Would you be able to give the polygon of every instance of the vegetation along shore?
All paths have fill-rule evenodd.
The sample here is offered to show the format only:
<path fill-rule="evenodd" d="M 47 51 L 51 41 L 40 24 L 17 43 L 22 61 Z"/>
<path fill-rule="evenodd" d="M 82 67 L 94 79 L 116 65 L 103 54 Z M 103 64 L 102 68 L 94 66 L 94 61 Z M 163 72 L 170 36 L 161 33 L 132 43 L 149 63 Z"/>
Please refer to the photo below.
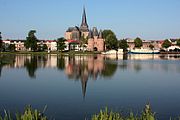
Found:
<path fill-rule="evenodd" d="M 128 113 L 130 114 L 124 115 L 118 112 L 109 111 L 107 107 L 104 109 L 100 110 L 100 112 L 91 116 L 91 118 L 89 120 L 157 120 L 158 118 L 156 116 L 155 112 L 152 111 L 151 108 L 150 104 L 146 104 L 144 109 L 142 110 L 141 114 L 137 115 L 132 112 Z M 29 104 L 28 107 L 27 105 L 22 113 L 16 113 L 12 115 L 11 113 L 5 110 L 4 111 L 4 115 L 0 115 L 0 120 L 49 120 L 49 119 L 45 114 L 47 107 L 46 105 L 43 110 L 44 111 L 40 111 L 36 109 L 33 109 Z M 180 117 L 173 118 L 169 117 L 169 120 L 180 120 Z M 89 119 L 85 118 L 85 120 L 87 120 Z"/>

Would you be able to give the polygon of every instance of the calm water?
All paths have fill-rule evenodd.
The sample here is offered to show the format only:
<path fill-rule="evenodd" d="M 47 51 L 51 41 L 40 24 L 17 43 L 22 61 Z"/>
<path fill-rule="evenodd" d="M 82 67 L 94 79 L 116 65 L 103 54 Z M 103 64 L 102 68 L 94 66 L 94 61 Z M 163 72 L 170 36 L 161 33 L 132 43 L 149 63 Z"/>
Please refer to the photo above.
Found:
<path fill-rule="evenodd" d="M 46 113 L 49 118 L 54 118 L 57 120 L 83 120 L 86 118 L 90 118 L 92 114 L 97 113 L 102 108 L 107 106 L 116 111 L 128 111 L 132 110 L 137 113 L 141 112 L 147 102 L 151 103 L 153 111 L 155 111 L 157 116 L 162 119 L 165 120 L 172 116 L 180 115 L 180 56 L 168 55 L 131 55 L 114 57 L 116 56 L 107 56 L 105 57 L 100 55 L 92 56 L 80 56 L 70 57 L 66 56 L 62 57 L 55 55 L 38 55 L 34 56 L 28 55 L 0 55 L 0 109 L 2 114 L 4 108 L 13 112 L 18 111 L 22 111 L 25 105 L 31 104 L 34 108 L 43 109 L 45 105 L 49 105 Z"/>

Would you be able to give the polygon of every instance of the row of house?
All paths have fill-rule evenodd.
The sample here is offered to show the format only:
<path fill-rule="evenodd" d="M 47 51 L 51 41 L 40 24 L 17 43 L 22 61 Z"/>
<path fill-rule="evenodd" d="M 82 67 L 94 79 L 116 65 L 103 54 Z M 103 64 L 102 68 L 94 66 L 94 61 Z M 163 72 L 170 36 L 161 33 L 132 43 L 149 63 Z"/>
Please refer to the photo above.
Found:
<path fill-rule="evenodd" d="M 155 47 L 153 48 L 159 50 L 163 48 L 162 45 L 164 42 L 164 40 L 142 40 L 142 47 L 141 48 L 145 49 L 149 49 L 149 46 L 152 45 Z M 177 44 L 177 40 L 179 39 L 168 39 L 171 44 L 171 46 L 168 50 L 168 52 L 170 48 L 171 49 L 178 48 Z M 129 49 L 134 49 L 135 48 L 134 39 L 126 38 L 128 39 L 126 39 L 129 46 Z"/>
<path fill-rule="evenodd" d="M 3 42 L 5 45 L 5 47 L 10 45 L 11 44 L 15 45 L 15 50 L 18 51 L 26 51 L 27 50 L 24 44 L 25 44 L 25 40 L 11 40 L 7 39 L 9 40 L 3 40 Z M 57 41 L 55 40 L 40 40 L 36 43 L 39 45 L 45 45 L 43 44 L 47 45 L 48 50 L 53 51 L 57 51 Z"/>
<path fill-rule="evenodd" d="M 69 40 L 65 41 L 66 48 L 63 50 L 74 50 L 78 51 L 82 50 L 91 51 L 104 51 L 105 46 L 104 43 L 104 39 L 102 37 L 102 31 L 99 31 L 99 34 L 98 31 L 95 35 L 93 32 L 89 32 L 88 38 L 88 43 L 83 46 L 84 47 L 80 46 L 80 45 L 79 41 L 73 40 Z M 3 44 L 4 42 L 5 46 L 9 46 L 10 44 L 14 44 L 15 46 L 15 50 L 18 51 L 26 51 L 25 44 L 24 46 L 25 40 L 3 40 Z M 165 40 L 142 40 L 143 44 L 142 48 L 147 49 L 148 49 L 150 45 L 153 45 L 154 47 L 154 49 L 158 49 L 158 50 L 162 49 L 162 45 L 164 41 Z M 50 51 L 57 51 L 57 41 L 55 40 L 40 40 L 36 43 L 39 45 L 47 45 L 47 49 Z M 128 39 L 126 39 L 129 46 L 129 49 L 134 49 L 135 45 L 134 43 L 134 39 L 126 38 Z M 177 47 L 176 45 L 177 43 L 177 39 L 169 39 L 169 40 L 171 43 L 171 47 L 168 49 L 173 49 Z M 95 27 L 94 29 L 96 29 Z"/>

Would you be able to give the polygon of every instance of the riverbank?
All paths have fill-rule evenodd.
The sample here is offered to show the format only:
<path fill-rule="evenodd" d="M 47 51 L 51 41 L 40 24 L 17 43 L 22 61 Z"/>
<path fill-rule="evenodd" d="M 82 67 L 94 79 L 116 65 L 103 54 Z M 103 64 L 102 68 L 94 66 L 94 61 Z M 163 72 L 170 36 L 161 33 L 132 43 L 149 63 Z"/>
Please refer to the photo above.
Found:
<path fill-rule="evenodd" d="M 84 51 L 86 52 L 80 51 L 75 51 L 61 52 L 57 51 L 47 52 L 42 51 L 44 52 L 35 52 L 23 51 L 19 51 L 21 52 L 15 51 L 17 52 L 0 52 L 0 54 L 52 54 L 67 55 L 88 55 L 99 54 L 102 52 L 92 52 Z"/>

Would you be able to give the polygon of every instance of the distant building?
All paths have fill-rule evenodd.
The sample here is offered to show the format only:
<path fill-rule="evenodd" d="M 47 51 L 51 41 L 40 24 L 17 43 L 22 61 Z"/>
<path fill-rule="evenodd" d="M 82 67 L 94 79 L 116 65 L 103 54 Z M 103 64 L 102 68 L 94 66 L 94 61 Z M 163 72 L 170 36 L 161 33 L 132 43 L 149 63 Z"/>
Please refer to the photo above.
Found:
<path fill-rule="evenodd" d="M 18 51 L 25 51 L 26 49 L 24 45 L 24 41 L 26 40 L 11 40 L 7 39 L 9 40 L 3 40 L 4 45 L 5 43 L 5 48 L 7 48 L 10 44 L 14 44 L 15 46 L 15 50 Z"/>
<path fill-rule="evenodd" d="M 5 46 L 5 48 L 9 48 L 7 47 L 11 44 L 14 44 L 15 46 L 15 50 L 18 51 L 26 51 L 27 50 L 24 44 L 25 42 L 25 40 L 12 40 L 6 39 L 8 40 L 3 40 L 3 42 Z M 42 45 L 46 44 L 48 49 L 48 50 L 53 51 L 57 51 L 57 41 L 55 40 L 38 40 L 37 45 Z"/>
<path fill-rule="evenodd" d="M 163 41 L 161 40 L 142 40 L 142 47 L 141 48 L 147 49 L 151 48 L 148 46 L 153 45 L 154 47 L 154 49 L 159 49 L 163 46 L 161 46 Z M 134 39 L 133 39 L 128 38 L 126 39 L 129 47 L 129 49 L 134 49 L 135 47 Z"/>
<path fill-rule="evenodd" d="M 76 26 L 74 27 L 70 27 L 66 30 L 65 35 L 65 39 L 67 40 L 66 45 L 67 46 L 66 50 L 82 50 L 82 47 L 81 49 L 80 44 L 82 40 L 83 39 L 87 40 L 87 45 L 84 45 L 88 47 L 87 48 L 86 50 L 91 51 L 104 51 L 104 40 L 102 36 L 102 31 L 100 30 L 99 34 L 98 31 L 96 27 L 94 27 L 92 31 L 88 29 L 90 28 L 89 27 L 87 23 L 86 13 L 85 8 L 83 9 L 82 22 L 80 27 Z"/>

